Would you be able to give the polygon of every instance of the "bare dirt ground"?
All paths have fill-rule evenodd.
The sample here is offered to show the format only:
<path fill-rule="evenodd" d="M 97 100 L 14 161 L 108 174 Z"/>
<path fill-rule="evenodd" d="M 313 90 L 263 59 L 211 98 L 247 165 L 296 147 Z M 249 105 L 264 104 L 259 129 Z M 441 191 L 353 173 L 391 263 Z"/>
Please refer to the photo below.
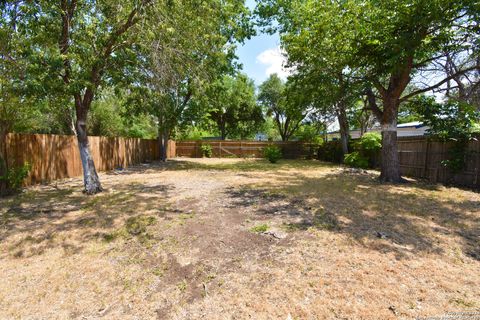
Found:
<path fill-rule="evenodd" d="M 154 164 L 101 175 L 106 192 L 93 197 L 81 194 L 81 180 L 73 179 L 46 186 L 32 187 L 20 195 L 0 200 L 0 319 L 403 319 L 439 315 L 454 311 L 471 311 L 480 309 L 480 195 L 474 192 L 415 182 L 402 185 L 379 185 L 375 172 L 356 172 L 314 161 L 284 161 L 274 166 L 261 160 L 213 159 L 198 160 L 180 159 L 164 164 Z"/>

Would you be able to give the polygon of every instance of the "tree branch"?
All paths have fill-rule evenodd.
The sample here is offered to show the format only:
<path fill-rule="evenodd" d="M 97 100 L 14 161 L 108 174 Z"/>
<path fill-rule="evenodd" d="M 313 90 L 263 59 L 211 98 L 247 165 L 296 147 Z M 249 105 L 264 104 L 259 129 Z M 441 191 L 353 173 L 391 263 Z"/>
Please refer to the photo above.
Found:
<path fill-rule="evenodd" d="M 375 95 L 370 87 L 365 90 L 366 97 L 367 95 L 368 105 L 368 109 L 372 111 L 378 119 L 380 122 L 383 117 L 383 111 L 379 108 L 377 104 Z"/>
<path fill-rule="evenodd" d="M 117 28 L 112 31 L 108 38 L 104 47 L 103 48 L 103 52 L 96 62 L 92 67 L 90 74 L 90 79 L 91 85 L 86 88 L 85 93 L 83 99 L 83 105 L 89 106 L 93 100 L 95 93 L 95 91 L 99 84 L 108 60 L 113 52 L 115 45 L 120 37 L 124 34 L 133 26 L 139 21 L 139 17 L 137 16 L 139 9 L 138 7 L 135 7 L 129 14 L 127 18 L 124 23 Z M 144 0 L 141 4 L 147 4 L 152 0 Z"/>
<path fill-rule="evenodd" d="M 73 17 L 76 8 L 77 2 L 76 0 L 72 0 L 70 5 L 67 0 L 61 0 L 61 9 L 62 29 L 61 36 L 59 41 L 59 45 L 60 53 L 63 57 L 64 74 L 61 75 L 63 80 L 66 84 L 70 83 L 71 68 L 71 64 L 70 60 L 67 56 L 70 45 L 70 39 L 71 21 Z"/>
<path fill-rule="evenodd" d="M 398 100 L 401 102 L 403 102 L 416 95 L 430 91 L 440 87 L 441 86 L 451 80 L 467 72 L 475 70 L 479 67 L 475 66 L 474 66 L 460 71 L 447 77 L 441 81 L 434 85 L 421 89 L 414 91 Z"/>
<path fill-rule="evenodd" d="M 382 97 L 387 95 L 387 91 L 383 86 L 378 80 L 372 80 L 372 83 L 379 92 Z M 371 91 L 371 88 L 368 89 Z M 372 93 L 373 95 L 373 92 Z"/>

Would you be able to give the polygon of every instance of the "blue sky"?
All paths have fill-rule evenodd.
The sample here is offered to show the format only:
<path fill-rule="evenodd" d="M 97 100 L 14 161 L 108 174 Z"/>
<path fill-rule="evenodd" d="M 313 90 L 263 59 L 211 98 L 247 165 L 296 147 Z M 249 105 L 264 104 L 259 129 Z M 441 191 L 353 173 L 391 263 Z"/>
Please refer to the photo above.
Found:
<path fill-rule="evenodd" d="M 275 73 L 284 78 L 286 77 L 287 73 L 283 70 L 282 66 L 284 59 L 280 51 L 280 40 L 278 34 L 271 35 L 267 34 L 263 34 L 259 32 L 257 36 L 245 41 L 244 45 L 238 45 L 237 54 L 239 61 L 243 66 L 243 70 L 250 78 L 254 79 L 257 85 L 261 84 L 270 74 Z M 255 7 L 255 0 L 247 0 L 246 2 L 249 8 L 254 9 Z"/>

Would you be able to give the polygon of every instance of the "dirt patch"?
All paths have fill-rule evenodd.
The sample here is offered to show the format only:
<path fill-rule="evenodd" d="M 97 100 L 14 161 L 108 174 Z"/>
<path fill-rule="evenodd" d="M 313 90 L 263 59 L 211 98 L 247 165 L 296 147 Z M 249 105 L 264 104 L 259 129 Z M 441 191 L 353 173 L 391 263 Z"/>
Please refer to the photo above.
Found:
<path fill-rule="evenodd" d="M 0 200 L 0 318 L 67 319 L 248 319 L 405 319 L 443 314 L 447 312 L 480 308 L 480 251 L 480 196 L 474 192 L 413 182 L 405 185 L 380 185 L 374 172 L 352 172 L 314 161 L 284 161 L 277 165 L 257 160 L 221 159 L 180 159 L 166 164 L 155 163 L 101 175 L 106 192 L 93 197 L 83 196 L 78 179 L 66 180 L 51 186 L 32 187 L 18 196 Z"/>

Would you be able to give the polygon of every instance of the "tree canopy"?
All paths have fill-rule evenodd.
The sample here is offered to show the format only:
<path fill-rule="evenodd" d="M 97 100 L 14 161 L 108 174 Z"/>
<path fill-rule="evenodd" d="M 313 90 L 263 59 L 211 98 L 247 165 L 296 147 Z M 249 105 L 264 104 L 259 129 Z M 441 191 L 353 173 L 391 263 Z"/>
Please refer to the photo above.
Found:
<path fill-rule="evenodd" d="M 244 74 L 241 73 L 234 76 L 227 75 L 213 83 L 208 89 L 202 102 L 203 108 L 207 114 L 207 118 L 215 123 L 222 140 L 226 138 L 251 138 L 260 128 L 263 122 L 263 115 L 260 106 L 256 103 L 255 88 L 254 82 Z"/>
<path fill-rule="evenodd" d="M 314 136 L 325 135 L 334 117 L 340 134 L 343 154 L 349 153 L 349 130 L 359 128 L 362 134 L 376 124 L 382 128 L 381 179 L 392 182 L 401 181 L 396 130 L 398 122 L 420 120 L 437 127 L 446 121 L 461 118 L 480 108 L 480 3 L 469 0 L 356 0 L 332 1 L 300 0 L 259 0 L 253 15 L 242 0 L 167 0 L 97 1 L 85 0 L 35 1 L 16 0 L 0 2 L 0 177 L 5 163 L 3 152 L 6 132 L 76 134 L 84 172 L 85 191 L 92 194 L 103 190 L 89 149 L 88 134 L 157 138 L 165 160 L 167 139 L 181 137 L 219 136 L 223 139 L 251 138 L 260 132 L 285 141 L 295 139 L 318 141 Z M 274 73 L 258 87 L 243 71 L 235 56 L 237 46 L 257 32 L 278 32 L 290 75 L 284 80 Z M 469 120 L 461 122 L 470 128 L 474 123 Z"/>
<path fill-rule="evenodd" d="M 303 1 L 261 0 L 256 8 L 261 22 L 270 31 L 273 24 L 280 33 L 282 45 L 287 53 L 289 64 L 297 69 L 299 74 L 315 79 L 323 85 L 332 82 L 340 94 L 336 96 L 337 104 L 347 97 L 356 84 L 361 84 L 362 94 L 366 95 L 368 100 L 368 108 L 377 118 L 382 127 L 382 180 L 396 182 L 401 181 L 397 147 L 397 138 L 396 129 L 400 104 L 419 94 L 438 89 L 456 77 L 471 71 L 478 70 L 478 4 L 471 1 L 437 0 L 428 1 L 420 0 L 371 0 L 359 2 L 354 0 L 338 1 Z M 416 81 L 416 76 L 429 70 L 433 62 L 443 61 L 453 54 L 469 58 L 470 63 L 459 64 L 456 70 L 442 77 L 431 77 L 426 81 Z M 342 82 L 348 78 L 348 85 L 343 88 Z"/>

